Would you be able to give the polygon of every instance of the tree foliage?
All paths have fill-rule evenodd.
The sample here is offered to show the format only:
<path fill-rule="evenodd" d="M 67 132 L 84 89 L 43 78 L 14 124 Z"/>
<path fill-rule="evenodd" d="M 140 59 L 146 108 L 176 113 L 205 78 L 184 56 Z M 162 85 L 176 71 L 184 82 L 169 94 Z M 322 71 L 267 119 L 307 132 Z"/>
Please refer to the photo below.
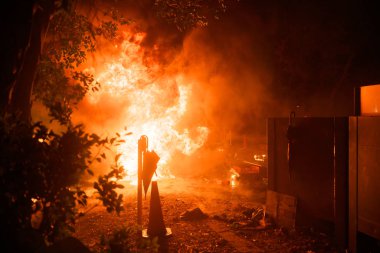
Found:
<path fill-rule="evenodd" d="M 48 108 L 52 120 L 58 120 L 65 130 L 59 134 L 54 132 L 41 122 L 31 123 L 18 114 L 6 113 L 0 117 L 0 168 L 1 216 L 0 225 L 1 238 L 8 238 L 6 246 L 13 247 L 10 251 L 31 251 L 36 249 L 36 243 L 26 243 L 34 237 L 43 242 L 51 243 L 72 233 L 76 219 L 80 216 L 77 206 L 87 206 L 87 196 L 79 182 L 86 172 L 92 175 L 91 167 L 94 162 L 100 162 L 107 157 L 104 152 L 94 153 L 94 150 L 110 149 L 119 139 L 119 135 L 112 139 L 102 138 L 95 134 L 86 133 L 81 125 L 74 126 L 71 120 L 71 115 L 76 106 L 90 89 L 97 90 L 99 86 L 92 75 L 86 73 L 79 68 L 86 60 L 88 54 L 95 52 L 97 38 L 113 39 L 119 26 L 128 23 L 115 9 L 103 12 L 101 21 L 90 21 L 88 17 L 79 13 L 69 4 L 73 1 L 54 1 L 59 4 L 51 15 L 42 52 L 37 66 L 35 80 L 33 74 L 23 77 L 34 83 L 33 98 Z M 122 209 L 123 196 L 114 190 L 123 187 L 115 182 L 115 178 L 120 179 L 124 170 L 116 162 L 107 175 L 99 177 L 98 181 L 94 184 L 99 193 L 98 197 L 109 211 L 115 211 L 118 215 Z M 25 95 L 24 100 L 31 99 Z"/>
<path fill-rule="evenodd" d="M 34 100 L 39 101 L 49 109 L 49 113 L 52 118 L 57 120 L 62 124 L 66 124 L 70 122 L 70 117 L 74 110 L 89 90 L 97 91 L 100 85 L 94 78 L 94 76 L 81 69 L 81 65 L 86 62 L 88 55 L 94 53 L 97 47 L 97 39 L 104 38 L 108 40 L 113 40 L 116 36 L 119 26 L 125 25 L 130 22 L 122 16 L 119 11 L 112 9 L 107 9 L 101 12 L 94 20 L 90 20 L 89 17 L 80 13 L 73 7 L 68 7 L 64 9 L 60 9 L 52 16 L 37 71 L 33 90 Z"/>
<path fill-rule="evenodd" d="M 173 0 L 155 0 L 154 3 L 156 9 L 157 15 L 163 18 L 176 26 L 178 30 L 183 31 L 188 30 L 195 27 L 203 27 L 208 25 L 208 21 L 212 18 L 218 19 L 220 14 L 226 11 L 228 5 L 239 0 L 185 0 L 181 1 Z"/>
<path fill-rule="evenodd" d="M 110 212 L 116 211 L 118 213 L 123 210 L 122 206 L 123 196 L 122 194 L 118 195 L 115 190 L 119 188 L 123 188 L 125 186 L 118 184 L 116 180 L 122 179 L 125 173 L 124 171 L 124 167 L 118 163 L 119 154 L 115 158 L 115 164 L 111 167 L 111 171 L 107 174 L 99 177 L 97 182 L 94 182 L 94 187 L 99 194 L 98 198 L 103 202 L 103 205 L 107 207 L 107 211 Z"/>
<path fill-rule="evenodd" d="M 33 230 L 42 236 L 46 242 L 52 242 L 67 235 L 72 232 L 75 221 L 80 214 L 77 205 L 86 206 L 88 197 L 79 184 L 79 180 L 86 172 L 91 173 L 90 165 L 95 161 L 99 162 L 106 158 L 104 153 L 91 153 L 91 147 L 111 148 L 109 138 L 103 139 L 96 135 L 84 132 L 82 126 L 69 127 L 65 132 L 59 134 L 47 129 L 40 121 L 31 125 L 22 121 L 18 121 L 12 116 L 7 116 L 0 121 L 0 173 L 0 200 L 2 204 L 0 219 L 1 232 L 2 236 L 13 236 L 18 235 L 20 231 L 29 231 Z M 99 178 L 94 187 L 99 190 L 99 196 L 108 211 L 114 211 L 118 213 L 123 210 L 122 203 L 122 195 L 118 195 L 114 190 L 123 187 L 110 179 L 115 176 L 119 180 L 123 174 L 123 169 L 117 163 L 106 176 Z"/>

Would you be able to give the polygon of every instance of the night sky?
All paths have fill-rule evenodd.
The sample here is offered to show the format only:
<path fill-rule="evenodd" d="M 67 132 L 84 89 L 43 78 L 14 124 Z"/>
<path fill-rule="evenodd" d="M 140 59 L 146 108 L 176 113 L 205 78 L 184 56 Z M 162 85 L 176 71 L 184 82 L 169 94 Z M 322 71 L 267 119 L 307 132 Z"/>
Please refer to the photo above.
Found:
<path fill-rule="evenodd" d="M 353 108 L 353 87 L 380 82 L 380 23 L 375 1 L 253 1 L 243 0 L 234 8 L 230 9 L 220 23 L 212 23 L 211 30 L 217 30 L 216 34 L 223 36 L 230 36 L 223 31 L 230 31 L 233 36 L 247 39 L 244 45 L 247 49 L 247 54 L 240 58 L 250 64 L 250 60 L 258 57 L 274 78 L 268 83 L 275 98 L 290 101 L 290 106 L 299 105 L 306 108 L 304 114 L 320 116 L 351 115 Z"/>
<path fill-rule="evenodd" d="M 380 82 L 380 21 L 377 10 L 376 1 L 314 1 L 287 1 L 271 0 L 267 1 L 241 0 L 231 5 L 218 19 L 210 19 L 209 26 L 201 29 L 201 35 L 194 39 L 206 48 L 203 54 L 216 54 L 230 66 L 220 66 L 221 72 L 231 70 L 234 74 L 236 81 L 231 78 L 231 86 L 236 86 L 237 93 L 242 94 L 257 87 L 250 82 L 239 78 L 240 72 L 251 72 L 257 74 L 261 79 L 267 98 L 260 102 L 261 106 L 250 105 L 257 108 L 256 117 L 286 116 L 290 110 L 299 110 L 299 116 L 345 116 L 353 114 L 353 102 L 354 87 Z M 147 24 L 148 31 L 147 44 L 164 43 L 166 48 L 180 48 L 184 38 L 192 32 L 179 33 L 163 20 Z M 148 9 L 140 6 L 142 13 L 151 18 L 153 14 L 146 15 Z M 247 111 L 241 115 L 249 115 L 253 113 Z"/>

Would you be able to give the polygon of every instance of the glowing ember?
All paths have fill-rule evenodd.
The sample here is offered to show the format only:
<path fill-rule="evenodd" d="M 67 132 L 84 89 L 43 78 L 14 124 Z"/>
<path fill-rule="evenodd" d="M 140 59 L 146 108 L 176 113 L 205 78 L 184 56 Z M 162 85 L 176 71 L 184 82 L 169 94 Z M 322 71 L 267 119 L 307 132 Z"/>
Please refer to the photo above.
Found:
<path fill-rule="evenodd" d="M 140 44 L 144 34 L 127 37 L 119 47 L 120 51 L 119 58 L 112 58 L 101 70 L 96 72 L 96 78 L 102 85 L 101 90 L 90 95 L 89 102 L 96 105 L 102 96 L 108 96 L 114 99 L 125 101 L 127 105 L 122 110 L 122 118 L 120 119 L 132 134 L 116 151 L 122 154 L 120 160 L 127 173 L 126 181 L 137 181 L 137 144 L 140 136 L 145 135 L 149 138 L 148 149 L 153 150 L 160 156 L 157 171 L 157 178 L 172 177 L 168 165 L 174 152 L 180 152 L 187 155 L 191 154 L 203 145 L 208 135 L 208 129 L 202 126 L 187 128 L 177 129 L 178 124 L 187 111 L 187 104 L 192 91 L 191 84 L 185 83 L 181 75 L 170 76 L 159 74 L 158 65 L 151 62 L 145 63 L 143 55 L 143 51 Z"/>
<path fill-rule="evenodd" d="M 264 162 L 266 158 L 266 155 L 265 154 L 259 155 L 255 154 L 254 156 L 254 160 L 257 161 Z"/>
<path fill-rule="evenodd" d="M 230 171 L 231 175 L 230 176 L 230 184 L 232 188 L 236 188 L 238 185 L 239 176 L 240 176 L 238 172 L 235 169 L 231 168 Z"/>

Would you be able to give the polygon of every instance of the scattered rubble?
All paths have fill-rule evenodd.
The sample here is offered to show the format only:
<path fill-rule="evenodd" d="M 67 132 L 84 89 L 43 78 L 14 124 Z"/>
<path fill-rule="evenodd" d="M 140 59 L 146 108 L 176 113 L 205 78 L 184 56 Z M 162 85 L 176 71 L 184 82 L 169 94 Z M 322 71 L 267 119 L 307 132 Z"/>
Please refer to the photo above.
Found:
<path fill-rule="evenodd" d="M 265 212 L 264 203 L 252 201 L 249 197 L 240 196 L 235 192 L 230 195 L 225 194 L 215 195 L 216 188 L 212 188 L 213 197 L 209 199 L 204 191 L 197 195 L 196 191 L 189 189 L 185 192 L 168 193 L 161 189 L 161 202 L 165 224 L 172 229 L 173 236 L 168 239 L 166 251 L 160 252 L 223 252 L 227 253 L 250 252 L 267 252 L 276 253 L 283 252 L 296 253 L 300 252 L 325 253 L 339 252 L 331 243 L 329 236 L 310 231 L 299 231 L 277 227 L 272 223 L 271 219 Z M 137 213 L 134 204 L 136 199 L 133 195 L 125 198 L 125 211 L 119 216 L 108 214 L 102 206 L 96 207 L 78 220 L 74 236 L 80 240 L 94 252 L 98 252 L 102 250 L 100 243 L 101 234 L 107 238 L 111 236 L 112 231 L 122 226 L 135 226 Z M 132 240 L 130 252 L 152 252 L 138 248 L 138 240 Z M 149 210 L 147 206 L 148 200 L 143 210 L 143 228 L 147 226 Z"/>

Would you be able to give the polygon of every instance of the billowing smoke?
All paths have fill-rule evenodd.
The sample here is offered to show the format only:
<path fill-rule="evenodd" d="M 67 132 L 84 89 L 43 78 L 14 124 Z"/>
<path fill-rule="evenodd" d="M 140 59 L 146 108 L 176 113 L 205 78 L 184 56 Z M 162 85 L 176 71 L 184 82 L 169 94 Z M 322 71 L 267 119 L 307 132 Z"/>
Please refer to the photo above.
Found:
<path fill-rule="evenodd" d="M 144 125 L 145 134 L 149 135 L 152 127 L 156 129 L 167 123 L 175 129 L 162 134 L 168 140 L 158 142 L 166 144 L 160 155 L 170 173 L 177 175 L 199 175 L 208 172 L 217 172 L 225 162 L 227 149 L 231 147 L 235 150 L 250 147 L 252 157 L 254 153 L 266 153 L 266 117 L 281 114 L 284 107 L 275 101 L 269 91 L 272 80 L 271 64 L 268 58 L 269 51 L 260 27 L 255 24 L 261 20 L 250 19 L 248 23 L 250 34 L 236 22 L 245 22 L 244 17 L 234 21 L 228 11 L 217 20 L 211 21 L 208 27 L 196 28 L 183 32 L 155 15 L 150 1 L 134 1 L 120 7 L 133 22 L 122 29 L 120 36 L 112 42 L 100 41 L 97 52 L 88 60 L 86 67 L 100 82 L 102 86 L 99 92 L 90 93 L 82 102 L 73 116 L 74 123 L 83 123 L 88 131 L 94 132 L 103 137 L 117 132 L 132 131 L 135 136 L 126 137 L 126 142 L 135 141 L 140 133 L 135 131 L 137 122 Z M 134 168 L 137 150 L 126 150 L 124 160 L 133 160 L 130 166 Z M 150 123 L 149 119 L 153 113 L 160 115 L 162 122 Z M 156 148 L 153 137 L 149 137 L 153 139 L 151 148 Z M 166 151 L 171 153 L 170 158 L 165 155 Z M 124 79 L 115 78 L 119 73 Z M 141 111 L 134 115 L 135 108 Z M 181 108 L 185 102 L 187 108 Z M 112 89 L 107 86 L 112 82 Z M 181 145 L 173 144 L 182 141 Z M 175 123 L 169 122 L 174 118 Z"/>
<path fill-rule="evenodd" d="M 197 155 L 196 159 L 180 157 L 177 163 L 178 171 L 187 175 L 197 175 L 205 171 L 219 173 L 222 165 L 226 162 L 223 151 L 232 146 L 237 149 L 242 148 L 246 145 L 250 147 L 252 152 L 265 152 L 266 117 L 270 116 L 270 112 L 273 101 L 267 88 L 272 81 L 258 44 L 252 39 L 230 30 L 223 31 L 224 27 L 220 26 L 207 29 L 198 29 L 193 31 L 185 38 L 182 50 L 170 67 L 176 69 L 190 78 L 194 84 L 194 90 L 189 109 L 189 116 L 185 123 L 205 122 L 211 130 L 207 145 Z M 220 152 L 215 152 L 216 148 Z"/>

